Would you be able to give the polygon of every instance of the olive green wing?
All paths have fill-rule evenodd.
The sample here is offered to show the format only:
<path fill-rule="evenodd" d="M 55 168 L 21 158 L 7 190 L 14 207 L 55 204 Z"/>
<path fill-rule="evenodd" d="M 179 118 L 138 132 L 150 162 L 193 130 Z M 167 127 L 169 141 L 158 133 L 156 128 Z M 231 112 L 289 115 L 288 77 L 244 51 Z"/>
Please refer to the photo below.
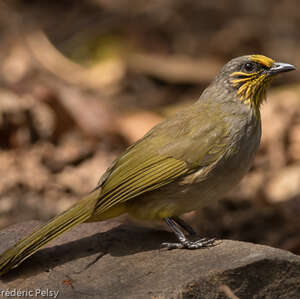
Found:
<path fill-rule="evenodd" d="M 203 109 L 198 110 L 186 110 L 182 112 L 174 118 L 164 122 L 155 127 L 139 141 L 127 149 L 123 155 L 113 163 L 112 167 L 108 169 L 101 179 L 98 186 L 102 188 L 101 197 L 97 204 L 97 214 L 117 204 L 138 196 L 142 194 L 159 188 L 181 177 L 211 165 L 221 157 L 224 152 L 224 148 L 226 145 L 226 135 L 227 127 L 225 127 L 224 118 L 214 111 L 215 119 L 210 121 L 206 116 L 210 112 Z"/>
<path fill-rule="evenodd" d="M 110 178 L 103 187 L 101 197 L 96 206 L 98 214 L 117 204 L 138 196 L 144 193 L 156 189 L 173 181 L 177 178 L 185 174 L 189 171 L 184 161 L 177 160 L 173 158 L 165 157 L 166 158 L 158 157 L 146 161 L 141 165 L 135 167 L 132 171 L 128 171 L 128 175 L 124 175 L 124 173 L 120 171 L 120 178 L 113 172 Z"/>

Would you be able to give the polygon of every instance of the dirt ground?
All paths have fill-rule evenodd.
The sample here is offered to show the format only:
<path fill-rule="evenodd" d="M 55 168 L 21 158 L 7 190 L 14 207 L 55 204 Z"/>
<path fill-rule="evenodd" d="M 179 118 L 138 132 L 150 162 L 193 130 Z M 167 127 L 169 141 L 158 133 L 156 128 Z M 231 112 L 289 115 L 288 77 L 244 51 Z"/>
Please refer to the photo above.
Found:
<path fill-rule="evenodd" d="M 261 53 L 279 60 L 300 66 L 300 20 L 296 1 L 208 1 L 176 0 L 160 1 L 116 0 L 66 1 L 2 1 L 0 7 L 0 227 L 31 219 L 47 219 L 64 210 L 94 187 L 102 174 L 116 156 L 165 117 L 197 99 L 202 91 L 228 59 L 243 54 Z M 270 245 L 300 254 L 300 72 L 294 72 L 276 79 L 262 110 L 263 134 L 261 146 L 253 167 L 238 187 L 225 197 L 218 206 L 184 216 L 204 236 L 241 240 Z"/>

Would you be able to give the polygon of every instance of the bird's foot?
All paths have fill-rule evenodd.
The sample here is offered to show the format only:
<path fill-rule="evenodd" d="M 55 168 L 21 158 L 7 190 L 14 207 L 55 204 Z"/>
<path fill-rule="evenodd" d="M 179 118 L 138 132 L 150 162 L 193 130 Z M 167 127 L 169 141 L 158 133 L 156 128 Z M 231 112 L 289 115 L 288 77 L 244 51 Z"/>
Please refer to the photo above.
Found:
<path fill-rule="evenodd" d="M 189 249 L 191 250 L 203 248 L 208 248 L 213 247 L 217 245 L 215 241 L 217 240 L 214 238 L 209 239 L 205 238 L 202 238 L 196 241 L 191 241 L 185 238 L 184 238 L 178 243 L 172 243 L 166 242 L 161 244 L 161 246 L 168 249 L 168 250 L 175 249 Z"/>

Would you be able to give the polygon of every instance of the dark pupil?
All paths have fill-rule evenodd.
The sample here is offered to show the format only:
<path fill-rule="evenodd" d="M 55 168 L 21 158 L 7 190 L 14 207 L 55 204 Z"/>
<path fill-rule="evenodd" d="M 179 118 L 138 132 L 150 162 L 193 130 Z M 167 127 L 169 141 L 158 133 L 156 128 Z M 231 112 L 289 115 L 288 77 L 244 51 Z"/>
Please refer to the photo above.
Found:
<path fill-rule="evenodd" d="M 254 67 L 254 64 L 252 63 L 246 63 L 245 66 L 245 70 L 249 72 L 252 71 L 253 71 Z"/>

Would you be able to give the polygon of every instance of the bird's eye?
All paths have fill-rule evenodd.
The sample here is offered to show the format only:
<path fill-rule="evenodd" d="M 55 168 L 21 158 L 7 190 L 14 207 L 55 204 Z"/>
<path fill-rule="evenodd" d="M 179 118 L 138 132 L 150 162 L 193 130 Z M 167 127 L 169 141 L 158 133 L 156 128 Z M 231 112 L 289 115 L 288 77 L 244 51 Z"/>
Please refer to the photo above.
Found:
<path fill-rule="evenodd" d="M 250 72 L 254 71 L 255 67 L 255 64 L 251 62 L 249 62 L 244 65 L 244 69 L 246 72 Z"/>

